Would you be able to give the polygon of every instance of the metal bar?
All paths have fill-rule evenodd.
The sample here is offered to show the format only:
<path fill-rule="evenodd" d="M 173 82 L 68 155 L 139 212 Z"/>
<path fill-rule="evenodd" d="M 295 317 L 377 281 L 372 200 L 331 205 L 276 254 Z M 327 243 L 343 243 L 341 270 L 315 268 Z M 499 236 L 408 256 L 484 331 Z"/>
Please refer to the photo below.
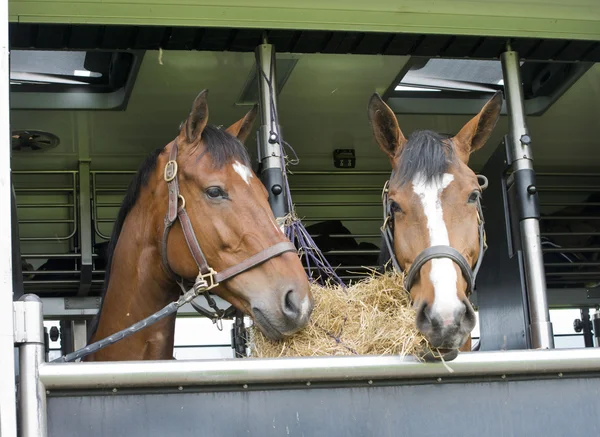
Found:
<path fill-rule="evenodd" d="M 22 258 L 31 259 L 35 259 L 58 258 L 71 258 L 76 259 L 81 257 L 81 254 L 76 253 L 62 254 L 54 254 L 42 253 L 40 254 L 22 254 Z M 95 253 L 94 256 L 98 256 Z"/>
<path fill-rule="evenodd" d="M 102 297 L 75 297 L 61 298 L 49 297 L 47 298 L 42 298 L 44 315 L 45 320 L 67 319 L 76 320 L 89 319 L 96 315 L 101 304 Z M 201 317 L 199 313 L 188 303 L 178 309 L 177 315 L 184 317 Z M 231 305 L 226 301 L 216 295 L 212 295 L 219 308 L 225 309 Z M 208 310 L 212 309 L 208 305 L 202 296 L 194 300 L 197 304 Z"/>
<path fill-rule="evenodd" d="M 593 192 L 600 191 L 600 186 L 575 186 L 571 187 L 563 186 L 540 186 L 538 189 L 539 192 Z"/>
<path fill-rule="evenodd" d="M 82 158 L 79 162 L 79 191 L 78 196 L 79 202 L 79 222 L 78 224 L 80 231 L 78 235 L 79 239 L 79 245 L 81 252 L 81 270 L 80 285 L 78 293 L 79 296 L 86 296 L 89 292 L 91 287 L 92 271 L 93 267 L 92 262 L 92 241 L 93 237 L 92 235 L 90 170 L 89 151 L 85 152 L 90 146 L 83 146 L 84 151 L 79 153 L 87 154 L 87 159 Z M 79 140 L 81 144 L 88 144 L 88 140 L 83 138 L 88 136 L 88 131 L 78 124 L 79 136 Z M 87 114 L 81 114 L 77 120 L 87 120 Z M 87 122 L 83 121 L 83 126 L 87 126 Z M 81 135 L 81 131 L 85 131 L 85 135 Z"/>
<path fill-rule="evenodd" d="M 544 263 L 545 266 L 552 267 L 595 267 L 600 266 L 600 262 L 572 262 L 574 263 L 566 262 L 557 262 L 553 263 Z"/>
<path fill-rule="evenodd" d="M 381 217 L 346 217 L 342 218 L 336 217 L 301 217 L 303 222 L 315 222 L 335 220 L 339 220 L 343 222 L 350 221 L 375 221 L 379 222 L 382 220 Z"/>
<path fill-rule="evenodd" d="M 317 202 L 294 202 L 295 205 L 301 207 L 309 207 L 307 206 L 316 207 L 349 207 L 370 206 L 380 206 L 382 202 L 333 202 L 329 203 Z M 324 190 L 328 190 L 325 187 Z"/>
<path fill-rule="evenodd" d="M 581 252 L 582 253 L 587 252 L 585 253 L 590 253 L 600 252 L 600 247 L 583 247 L 579 248 L 575 247 L 560 247 L 558 248 L 552 247 L 550 248 L 543 248 L 542 251 L 544 253 L 559 253 L 566 252 L 573 253 L 571 252 L 577 253 Z"/>
<path fill-rule="evenodd" d="M 265 37 L 264 42 L 256 48 L 255 53 L 257 72 L 257 79 L 259 86 L 259 102 L 261 117 L 261 124 L 257 140 L 259 160 L 261 164 L 260 177 L 269 194 L 269 203 L 276 218 L 282 218 L 289 213 L 283 173 L 285 169 L 282 162 L 281 129 L 278 123 L 278 112 L 276 78 L 276 65 L 275 48 L 272 44 L 268 44 Z"/>
<path fill-rule="evenodd" d="M 16 193 L 17 192 L 32 192 L 36 193 L 45 192 L 73 192 L 75 188 L 69 187 L 45 187 L 43 188 L 15 188 Z"/>
<path fill-rule="evenodd" d="M 15 341 L 21 343 L 19 350 L 20 359 L 19 386 L 19 421 L 22 437 L 45 437 L 47 433 L 46 389 L 38 377 L 39 369 L 43 365 L 45 357 L 44 334 L 42 315 L 42 305 L 40 300 L 37 296 L 29 294 L 23 296 L 15 305 L 21 306 L 22 321 L 18 321 Z M 21 334 L 23 338 L 18 338 Z"/>
<path fill-rule="evenodd" d="M 127 175 L 132 175 L 136 174 L 136 171 L 132 170 L 94 170 L 90 172 L 92 173 L 91 174 L 103 175 L 101 174 L 110 175 L 118 174 Z"/>
<path fill-rule="evenodd" d="M 546 293 L 546 285 L 540 236 L 539 221 L 534 216 L 520 220 L 521 242 L 523 252 L 527 290 L 529 302 L 529 317 L 532 348 L 553 348 L 554 344 Z M 525 120 L 524 100 L 518 53 L 507 47 L 507 51 L 501 54 L 501 60 L 509 120 L 510 132 L 508 136 L 510 155 L 507 160 L 515 173 L 521 171 L 533 171 L 533 164 L 528 131 Z M 531 195 L 526 191 L 516 195 L 525 196 Z M 539 202 L 536 198 L 532 202 Z"/>
<path fill-rule="evenodd" d="M 77 320 L 71 320 L 71 326 L 73 334 L 73 350 L 77 350 L 86 346 L 87 342 L 87 324 L 85 319 L 81 319 Z"/>
<path fill-rule="evenodd" d="M 71 204 L 42 204 L 44 203 L 38 204 L 33 204 L 26 203 L 28 204 L 22 204 L 22 203 L 17 205 L 17 208 L 71 208 L 74 206 Z"/>
<path fill-rule="evenodd" d="M 71 219 L 23 219 L 18 221 L 21 224 L 68 224 L 75 223 L 75 220 Z"/>
<path fill-rule="evenodd" d="M 569 216 L 571 215 L 567 215 L 565 216 L 541 216 L 540 220 L 600 220 L 600 216 L 581 216 L 577 215 Z"/>
<path fill-rule="evenodd" d="M 332 251 L 327 251 L 321 252 L 325 255 L 366 255 L 370 254 L 375 255 L 380 253 L 380 251 L 378 250 L 330 250 Z"/>
<path fill-rule="evenodd" d="M 16 175 L 22 174 L 23 175 L 30 175 L 51 174 L 75 174 L 78 172 L 75 170 L 15 170 L 11 172 Z"/>
<path fill-rule="evenodd" d="M 541 236 L 591 236 L 600 236 L 600 232 L 542 232 Z"/>
<path fill-rule="evenodd" d="M 562 207 L 575 206 L 579 207 L 592 206 L 600 206 L 600 202 L 540 202 L 540 206 L 553 206 Z"/>
<path fill-rule="evenodd" d="M 548 277 L 595 277 L 600 277 L 600 272 L 547 272 L 546 275 Z"/>
<path fill-rule="evenodd" d="M 292 171 L 291 175 L 301 176 L 306 175 L 339 175 L 344 176 L 348 175 L 352 176 L 363 175 L 382 175 L 389 176 L 391 172 L 388 170 L 384 170 L 362 171 L 358 170 L 340 171 L 336 171 L 326 170 L 320 171 Z"/>
<path fill-rule="evenodd" d="M 310 234 L 311 237 L 316 238 L 322 236 L 329 238 L 333 238 L 342 239 L 346 238 L 359 239 L 364 239 L 375 238 L 380 239 L 382 234 L 326 234 L 316 233 L 314 234 Z M 340 219 L 343 220 L 345 219 Z"/>
<path fill-rule="evenodd" d="M 596 348 L 600 348 L 600 310 L 598 310 L 592 315 L 593 331 L 595 339 L 595 346 Z"/>
<path fill-rule="evenodd" d="M 453 369 L 451 374 L 442 363 L 422 363 L 411 357 L 387 356 L 343 356 L 261 359 L 250 358 L 245 359 L 115 362 L 96 363 L 92 362 L 44 364 L 40 369 L 40 379 L 48 389 L 102 389 L 109 388 L 239 384 L 241 389 L 242 384 L 267 384 L 321 382 L 392 379 L 440 378 L 449 379 L 460 377 L 516 375 L 556 375 L 561 372 L 600 372 L 600 349 L 594 348 L 577 349 L 538 350 L 462 353 L 448 365 Z"/>
<path fill-rule="evenodd" d="M 541 172 L 536 174 L 541 177 L 583 177 L 587 178 L 592 177 L 600 177 L 600 173 L 583 173 L 561 172 L 553 173 L 551 172 Z"/>
<path fill-rule="evenodd" d="M 327 192 L 339 192 L 348 191 L 352 192 L 356 191 L 361 192 L 376 192 L 380 193 L 383 188 L 383 183 L 382 185 L 372 186 L 331 186 L 326 188 Z M 325 191 L 323 187 L 305 187 L 291 186 L 290 189 L 293 192 L 311 192 L 316 191 L 321 192 Z"/>
<path fill-rule="evenodd" d="M 12 249 L 11 214 L 0 214 L 0 361 L 0 436 L 5 437 L 17 437 L 17 432 L 15 385 L 15 354 L 13 332 L 13 302 Z M 4 139 L 0 148 L 0 203 L 5 209 L 10 208 L 12 192 L 10 160 L 11 141 L 9 95 L 9 42 L 8 19 L 8 0 L 2 0 L 0 8 L 0 137 Z"/>

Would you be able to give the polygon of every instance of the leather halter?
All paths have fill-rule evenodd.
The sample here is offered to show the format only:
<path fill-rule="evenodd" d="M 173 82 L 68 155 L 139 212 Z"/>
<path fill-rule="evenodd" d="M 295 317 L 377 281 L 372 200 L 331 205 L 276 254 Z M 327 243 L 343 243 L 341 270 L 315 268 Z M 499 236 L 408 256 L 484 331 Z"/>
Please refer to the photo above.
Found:
<path fill-rule="evenodd" d="M 475 281 L 485 253 L 487 249 L 483 215 L 480 198 L 478 198 L 476 203 L 478 216 L 479 252 L 479 256 L 473 268 L 459 251 L 448 245 L 438 245 L 429 247 L 423 250 L 414 260 L 404 278 L 404 288 L 409 292 L 421 269 L 424 264 L 433 259 L 446 258 L 451 260 L 458 265 L 467 283 L 466 295 L 469 296 L 475 288 Z M 388 198 L 389 186 L 389 179 L 385 184 L 382 192 L 382 196 L 384 216 L 384 222 L 381 228 L 383 239 L 390 255 L 393 266 L 397 271 L 402 272 L 403 270 L 400 266 L 395 254 L 393 242 L 394 240 L 393 230 L 394 214 L 391 208 L 391 203 Z M 478 175 L 478 179 L 482 179 L 484 183 L 480 184 L 482 191 L 486 189 L 488 184 L 487 179 L 482 175 Z"/>
<path fill-rule="evenodd" d="M 286 252 L 296 252 L 296 247 L 290 242 L 282 242 L 274 245 L 221 272 L 217 272 L 209 266 L 196 237 L 192 224 L 185 208 L 186 204 L 185 199 L 179 191 L 177 158 L 178 148 L 176 140 L 170 150 L 169 159 L 164 169 L 164 178 L 168 186 L 168 209 L 164 221 L 164 229 L 161 249 L 162 263 L 165 269 L 175 280 L 185 295 L 187 286 L 192 285 L 196 295 L 203 294 L 209 305 L 215 312 L 211 312 L 192 301 L 192 305 L 198 312 L 214 321 L 235 312 L 233 305 L 227 310 L 219 309 L 208 291 L 225 281 Z M 178 218 L 179 219 L 188 248 L 198 268 L 199 272 L 194 282 L 188 281 L 176 274 L 169 265 L 167 253 L 167 242 L 169 231 Z"/>

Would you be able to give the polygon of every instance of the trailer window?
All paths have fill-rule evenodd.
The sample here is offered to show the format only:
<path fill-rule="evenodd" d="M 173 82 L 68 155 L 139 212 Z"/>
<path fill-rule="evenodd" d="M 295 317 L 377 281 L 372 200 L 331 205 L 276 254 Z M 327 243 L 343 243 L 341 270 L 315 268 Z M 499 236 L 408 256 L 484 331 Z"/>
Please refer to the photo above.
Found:
<path fill-rule="evenodd" d="M 497 60 L 454 59 L 413 57 L 409 60 L 384 96 L 393 110 L 398 113 L 449 114 L 469 114 L 490 98 L 493 93 L 504 88 L 501 62 Z M 525 107 L 527 115 L 540 115 L 552 105 L 592 64 L 586 63 L 533 62 L 521 61 L 521 72 L 525 102 Z"/>
<path fill-rule="evenodd" d="M 138 55 L 125 51 L 77 51 L 55 50 L 12 50 L 10 56 L 10 79 L 11 105 L 13 109 L 123 109 L 129 95 L 139 63 Z"/>

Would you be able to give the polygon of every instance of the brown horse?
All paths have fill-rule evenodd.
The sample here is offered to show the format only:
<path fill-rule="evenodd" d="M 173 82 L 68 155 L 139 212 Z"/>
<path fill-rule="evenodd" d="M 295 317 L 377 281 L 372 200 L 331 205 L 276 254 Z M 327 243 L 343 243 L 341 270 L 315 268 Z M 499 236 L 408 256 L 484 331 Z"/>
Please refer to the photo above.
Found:
<path fill-rule="evenodd" d="M 307 277 L 295 250 L 277 225 L 269 205 L 267 191 L 251 169 L 249 157 L 243 143 L 250 132 L 257 113 L 256 106 L 240 120 L 224 130 L 208 125 L 207 90 L 195 98 L 189 118 L 181 125 L 178 137 L 166 146 L 153 152 L 143 163 L 129 186 L 113 229 L 106 272 L 104 298 L 89 342 L 98 341 L 156 312 L 179 297 L 184 281 L 190 284 L 207 279 L 209 283 L 220 275 L 232 277 L 210 290 L 251 317 L 267 338 L 278 339 L 290 335 L 306 325 L 312 311 L 313 301 Z M 175 314 L 87 357 L 87 361 L 157 360 L 173 358 Z"/>
<path fill-rule="evenodd" d="M 468 300 L 485 246 L 485 242 L 480 201 L 482 188 L 476 175 L 467 165 L 471 153 L 481 148 L 488 139 L 498 120 L 502 104 L 501 93 L 496 93 L 485 105 L 478 115 L 473 118 L 453 137 L 445 137 L 431 131 L 417 131 L 407 139 L 400 129 L 395 115 L 376 93 L 371 97 L 368 109 L 369 118 L 375 139 L 381 149 L 389 156 L 393 170 L 384 194 L 385 221 L 382 230 L 384 237 L 381 261 L 383 266 L 391 260 L 395 268 L 406 272 L 405 288 L 409 291 L 417 314 L 416 325 L 433 347 L 443 351 L 470 350 L 470 334 L 476 322 L 474 310 Z"/>

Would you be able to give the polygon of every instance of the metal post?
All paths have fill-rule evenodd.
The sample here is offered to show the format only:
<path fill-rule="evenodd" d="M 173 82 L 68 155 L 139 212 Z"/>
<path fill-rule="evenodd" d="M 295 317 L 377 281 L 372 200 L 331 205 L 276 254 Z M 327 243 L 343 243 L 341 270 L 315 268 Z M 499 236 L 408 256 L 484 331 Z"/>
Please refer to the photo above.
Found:
<path fill-rule="evenodd" d="M 593 332 L 595 340 L 595 347 L 600 347 L 600 310 L 598 310 L 593 314 L 592 318 L 593 328 Z"/>
<path fill-rule="evenodd" d="M 42 303 L 37 295 L 27 294 L 14 303 L 15 323 L 14 341 L 20 344 L 19 409 L 20 436 L 25 437 L 46 437 L 47 433 L 46 391 L 43 383 L 39 377 L 40 365 L 44 362 L 45 354 Z"/>
<path fill-rule="evenodd" d="M 15 354 L 13 332 L 13 287 L 11 214 L 0 214 L 0 362 L 0 436 L 5 437 L 16 437 L 17 431 L 15 386 Z M 8 20 L 8 0 L 2 0 L 0 4 L 0 134 L 1 138 L 0 157 L 0 205 L 5 210 L 11 206 L 11 195 L 10 152 L 11 148 L 9 94 L 9 43 Z"/>
<path fill-rule="evenodd" d="M 264 43 L 257 47 L 255 52 L 259 87 L 259 102 L 261 117 L 261 124 L 257 138 L 259 157 L 259 161 L 261 165 L 260 176 L 269 193 L 269 202 L 276 219 L 288 215 L 288 206 L 284 187 L 282 162 L 281 157 L 281 129 L 278 123 L 276 77 L 276 66 L 275 49 L 273 45 L 267 43 L 265 38 Z"/>
<path fill-rule="evenodd" d="M 78 222 L 81 256 L 81 265 L 80 284 L 78 296 L 88 296 L 92 282 L 92 232 L 90 184 L 90 164 L 89 160 L 80 160 L 79 165 L 79 188 L 78 192 L 79 224 Z"/>
<path fill-rule="evenodd" d="M 529 306 L 529 328 L 533 348 L 554 348 L 554 342 L 547 301 L 545 276 L 541 246 L 539 223 L 539 202 L 537 194 L 531 149 L 531 141 L 525 121 L 524 101 L 518 53 L 514 51 L 508 46 L 506 51 L 501 56 L 505 94 L 510 123 L 510 130 L 507 139 L 507 163 L 511 166 L 514 186 L 516 193 L 518 216 L 523 256 Z"/>
<path fill-rule="evenodd" d="M 72 320 L 71 323 L 72 330 L 73 350 L 77 350 L 86 346 L 87 344 L 87 323 L 85 319 L 81 320 L 79 319 L 77 320 Z"/>

